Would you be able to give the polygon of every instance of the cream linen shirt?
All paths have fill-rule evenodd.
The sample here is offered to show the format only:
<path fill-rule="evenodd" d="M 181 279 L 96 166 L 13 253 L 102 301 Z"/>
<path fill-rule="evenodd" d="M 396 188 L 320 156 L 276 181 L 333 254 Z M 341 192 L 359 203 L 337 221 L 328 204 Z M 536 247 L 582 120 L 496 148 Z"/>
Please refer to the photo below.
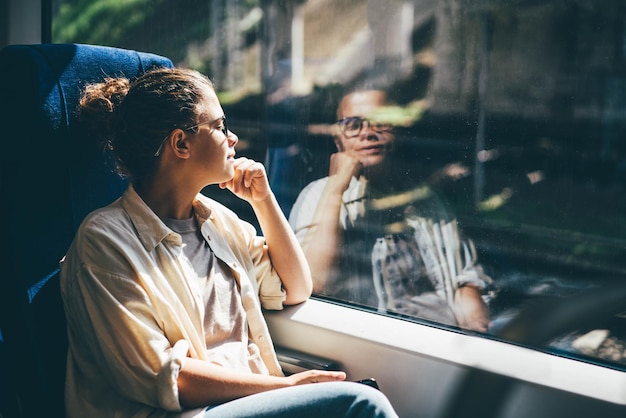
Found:
<path fill-rule="evenodd" d="M 183 417 L 201 415 L 203 409 L 183 411 L 178 398 L 177 378 L 184 356 L 207 360 L 203 324 L 205 313 L 200 286 L 190 265 L 184 260 L 181 237 L 165 225 L 130 186 L 122 197 L 107 207 L 94 211 L 82 223 L 71 246 L 61 263 L 61 290 L 67 318 L 69 343 L 66 384 L 66 406 L 68 417 Z M 250 339 L 258 345 L 263 360 L 272 375 L 282 375 L 261 308 L 276 310 L 282 309 L 285 296 L 280 279 L 272 266 L 264 239 L 257 235 L 253 226 L 243 221 L 223 205 L 199 194 L 193 204 L 202 234 L 216 256 L 230 268 L 237 282 L 248 323 Z"/>

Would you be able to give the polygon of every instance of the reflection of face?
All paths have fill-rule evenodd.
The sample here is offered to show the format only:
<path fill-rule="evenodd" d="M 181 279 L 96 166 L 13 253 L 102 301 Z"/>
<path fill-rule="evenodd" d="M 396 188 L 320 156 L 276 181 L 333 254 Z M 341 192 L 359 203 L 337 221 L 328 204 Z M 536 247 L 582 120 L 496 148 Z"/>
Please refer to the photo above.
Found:
<path fill-rule="evenodd" d="M 369 124 L 366 124 L 358 136 L 351 138 L 347 138 L 339 133 L 335 140 L 339 151 L 346 152 L 359 159 L 364 167 L 369 167 L 378 165 L 382 163 L 389 152 L 395 138 L 391 132 L 377 132 L 370 128 Z M 388 104 L 386 98 L 386 94 L 382 91 L 362 91 L 360 92 L 352 93 L 344 97 L 340 103 L 337 113 L 338 120 L 349 117 L 359 117 L 368 118 L 374 114 L 375 110 Z"/>

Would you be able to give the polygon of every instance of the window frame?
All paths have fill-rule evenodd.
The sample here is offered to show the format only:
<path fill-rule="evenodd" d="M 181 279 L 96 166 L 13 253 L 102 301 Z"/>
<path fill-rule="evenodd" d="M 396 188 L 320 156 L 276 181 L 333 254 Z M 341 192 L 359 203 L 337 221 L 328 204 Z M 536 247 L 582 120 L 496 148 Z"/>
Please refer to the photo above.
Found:
<path fill-rule="evenodd" d="M 266 311 L 265 316 L 275 344 L 284 347 L 333 359 L 343 365 L 350 380 L 374 376 L 399 410 L 415 411 L 418 406 L 425 416 L 431 416 L 426 408 L 432 408 L 432 412 L 441 411 L 449 400 L 451 389 L 460 381 L 467 370 L 481 370 L 509 377 L 521 383 L 539 387 L 540 391 L 549 388 L 626 407 L 626 372 L 550 353 L 477 334 L 453 330 L 377 314 L 313 297 L 302 304 L 288 307 L 281 311 Z"/>

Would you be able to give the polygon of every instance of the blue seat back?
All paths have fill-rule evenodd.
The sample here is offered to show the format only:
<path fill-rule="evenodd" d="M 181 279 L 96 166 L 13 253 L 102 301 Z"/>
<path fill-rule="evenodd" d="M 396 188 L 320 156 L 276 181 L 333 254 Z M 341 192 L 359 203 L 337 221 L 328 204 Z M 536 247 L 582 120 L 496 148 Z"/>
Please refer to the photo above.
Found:
<path fill-rule="evenodd" d="M 2 256 L 2 274 L 0 278 L 0 329 L 2 340 L 0 370 L 3 387 L 9 387 L 13 393 L 0 399 L 10 405 L 0 406 L 8 411 L 16 410 L 19 416 L 63 416 L 63 392 L 67 343 L 65 323 L 57 276 L 59 261 L 68 247 L 80 222 L 91 210 L 109 203 L 119 196 L 127 185 L 114 173 L 110 157 L 101 146 L 83 135 L 75 122 L 76 110 L 81 90 L 88 83 L 102 81 L 105 77 L 123 75 L 132 79 L 154 66 L 172 67 L 171 60 L 157 55 L 108 47 L 76 44 L 40 44 L 36 45 L 9 45 L 0 52 L 0 96 L 3 106 L 0 116 L 0 135 L 4 149 L 0 153 L 0 189 L 5 249 Z"/>

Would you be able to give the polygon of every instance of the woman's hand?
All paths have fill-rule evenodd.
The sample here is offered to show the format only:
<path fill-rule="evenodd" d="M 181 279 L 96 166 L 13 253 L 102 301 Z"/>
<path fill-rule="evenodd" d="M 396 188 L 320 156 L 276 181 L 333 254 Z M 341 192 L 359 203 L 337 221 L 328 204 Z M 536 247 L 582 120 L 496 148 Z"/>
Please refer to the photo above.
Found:
<path fill-rule="evenodd" d="M 296 373 L 286 377 L 290 382 L 291 385 L 300 385 L 304 384 L 325 382 L 336 381 L 342 381 L 346 379 L 346 375 L 345 372 L 337 371 L 309 370 L 297 373 Z"/>
<path fill-rule="evenodd" d="M 238 197 L 251 203 L 263 201 L 271 195 L 271 191 L 265 169 L 262 163 L 243 157 L 235 160 L 234 165 L 235 174 L 231 180 L 219 184 L 220 188 L 227 188 Z"/>
<path fill-rule="evenodd" d="M 471 286 L 466 286 L 458 289 L 455 293 L 455 302 L 454 311 L 460 327 L 481 332 L 487 332 L 489 325 L 489 314 L 487 306 L 483 301 L 479 290 Z"/>
<path fill-rule="evenodd" d="M 330 155 L 330 161 L 329 176 L 334 178 L 341 190 L 341 193 L 347 189 L 353 176 L 357 177 L 362 169 L 362 165 L 358 158 L 345 152 L 338 152 Z"/>
<path fill-rule="evenodd" d="M 181 405 L 187 408 L 196 408 L 212 404 L 221 403 L 264 391 L 305 384 L 345 380 L 346 376 L 345 372 L 333 371 L 309 370 L 284 377 L 256 374 L 219 366 L 204 360 L 186 357 L 183 361 L 177 380 Z"/>

